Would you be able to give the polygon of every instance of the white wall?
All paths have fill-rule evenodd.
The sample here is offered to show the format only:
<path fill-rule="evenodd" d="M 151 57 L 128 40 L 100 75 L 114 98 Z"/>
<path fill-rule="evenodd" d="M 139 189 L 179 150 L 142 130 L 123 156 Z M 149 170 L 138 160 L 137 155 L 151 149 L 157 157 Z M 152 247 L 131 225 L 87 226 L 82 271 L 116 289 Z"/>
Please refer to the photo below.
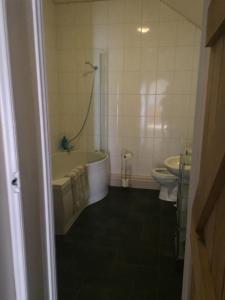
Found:
<path fill-rule="evenodd" d="M 179 154 L 186 143 L 191 143 L 195 102 L 200 38 L 200 30 L 159 0 L 112 0 L 87 3 L 56 5 L 57 15 L 57 48 L 59 67 L 58 71 L 59 81 L 61 133 L 65 132 L 70 135 L 78 129 L 82 122 L 83 116 L 87 106 L 86 102 L 90 93 L 90 77 L 82 78 L 82 73 L 85 69 L 84 62 L 88 60 L 97 63 L 97 55 L 101 50 L 108 53 L 109 84 L 108 88 L 109 108 L 108 114 L 109 122 L 109 149 L 111 157 L 111 172 L 116 177 L 121 172 L 120 155 L 122 149 L 128 149 L 134 153 L 132 165 L 132 176 L 150 178 L 152 168 L 162 166 L 165 158 L 173 154 Z M 77 147 L 85 148 L 88 143 L 90 147 L 94 144 L 87 140 L 92 138 L 90 132 L 92 121 L 85 133 L 86 137 Z M 143 34 L 137 31 L 139 27 L 146 27 L 150 29 L 147 33 Z"/>

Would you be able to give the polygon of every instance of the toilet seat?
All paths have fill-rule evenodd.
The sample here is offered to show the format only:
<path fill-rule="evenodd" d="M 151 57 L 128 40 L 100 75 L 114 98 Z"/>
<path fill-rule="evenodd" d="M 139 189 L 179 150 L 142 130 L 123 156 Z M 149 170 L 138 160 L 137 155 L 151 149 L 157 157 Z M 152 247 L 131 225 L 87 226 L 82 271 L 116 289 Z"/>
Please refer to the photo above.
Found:
<path fill-rule="evenodd" d="M 168 168 L 156 168 L 152 170 L 152 175 L 156 177 L 172 179 L 176 179 L 176 176 L 175 176 L 166 169 Z"/>

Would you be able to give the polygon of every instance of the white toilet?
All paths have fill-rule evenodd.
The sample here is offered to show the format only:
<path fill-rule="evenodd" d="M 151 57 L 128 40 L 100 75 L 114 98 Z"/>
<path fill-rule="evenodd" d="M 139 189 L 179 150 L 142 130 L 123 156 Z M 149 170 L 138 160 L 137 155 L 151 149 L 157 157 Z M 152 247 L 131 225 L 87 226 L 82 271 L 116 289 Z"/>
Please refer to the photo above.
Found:
<path fill-rule="evenodd" d="M 160 199 L 165 201 L 176 202 L 177 200 L 178 182 L 178 178 L 171 173 L 165 168 L 156 168 L 152 170 L 152 175 L 154 179 L 160 183 L 160 192 L 159 197 Z"/>

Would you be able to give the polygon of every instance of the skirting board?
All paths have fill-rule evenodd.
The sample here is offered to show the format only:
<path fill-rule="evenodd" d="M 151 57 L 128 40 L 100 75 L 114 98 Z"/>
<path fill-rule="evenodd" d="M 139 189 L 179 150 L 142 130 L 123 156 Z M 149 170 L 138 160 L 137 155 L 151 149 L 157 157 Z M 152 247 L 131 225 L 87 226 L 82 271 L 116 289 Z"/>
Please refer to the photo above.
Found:
<path fill-rule="evenodd" d="M 154 180 L 151 176 L 132 176 L 130 179 L 130 183 L 129 187 L 136 188 L 146 189 L 150 189 L 159 190 L 160 188 L 160 187 L 159 183 Z M 111 186 L 121 186 L 121 175 L 119 174 L 111 174 L 110 183 Z"/>

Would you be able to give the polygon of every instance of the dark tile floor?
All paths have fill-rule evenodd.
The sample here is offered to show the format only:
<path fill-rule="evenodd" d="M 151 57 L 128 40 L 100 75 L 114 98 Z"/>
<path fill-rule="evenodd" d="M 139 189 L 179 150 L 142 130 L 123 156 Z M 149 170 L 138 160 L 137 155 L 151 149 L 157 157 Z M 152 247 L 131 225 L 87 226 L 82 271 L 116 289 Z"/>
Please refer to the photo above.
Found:
<path fill-rule="evenodd" d="M 103 200 L 85 209 L 66 236 L 56 238 L 59 299 L 68 300 L 145 300 L 181 300 L 182 267 L 178 267 L 175 257 L 174 237 L 176 226 L 176 211 L 172 204 L 158 200 L 158 191 L 132 189 L 110 188 L 109 195 Z"/>

